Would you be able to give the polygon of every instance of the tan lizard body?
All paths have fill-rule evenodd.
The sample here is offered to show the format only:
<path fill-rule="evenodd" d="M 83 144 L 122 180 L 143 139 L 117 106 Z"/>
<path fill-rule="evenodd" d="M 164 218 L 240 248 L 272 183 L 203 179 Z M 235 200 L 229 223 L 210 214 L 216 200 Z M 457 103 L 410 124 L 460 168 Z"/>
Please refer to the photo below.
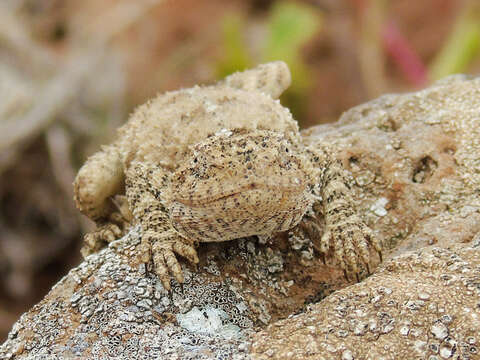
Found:
<path fill-rule="evenodd" d="M 106 243 L 120 237 L 130 224 L 140 224 L 142 228 L 142 239 L 139 250 L 143 262 L 153 261 L 155 271 L 166 288 L 170 289 L 170 272 L 179 282 L 183 281 L 182 271 L 175 254 L 179 254 L 194 263 L 198 262 L 194 242 L 225 241 L 253 235 L 266 236 L 291 229 L 301 222 L 305 214 L 319 198 L 313 195 L 313 188 L 319 189 L 326 230 L 321 238 L 321 251 L 325 253 L 332 247 L 336 258 L 344 270 L 358 272 L 358 263 L 370 263 L 369 245 L 380 252 L 380 244 L 371 235 L 370 229 L 361 222 L 352 208 L 350 190 L 340 163 L 331 158 L 327 148 L 308 148 L 302 142 L 297 123 L 287 108 L 282 107 L 276 98 L 290 85 L 290 73 L 284 62 L 272 62 L 244 72 L 234 74 L 212 86 L 198 87 L 166 93 L 137 108 L 127 123 L 119 131 L 118 140 L 91 157 L 80 170 L 75 181 L 75 201 L 80 210 L 99 225 L 98 230 L 85 238 L 84 256 L 98 250 Z M 116 206 L 112 203 L 112 197 L 126 194 L 126 202 Z"/>

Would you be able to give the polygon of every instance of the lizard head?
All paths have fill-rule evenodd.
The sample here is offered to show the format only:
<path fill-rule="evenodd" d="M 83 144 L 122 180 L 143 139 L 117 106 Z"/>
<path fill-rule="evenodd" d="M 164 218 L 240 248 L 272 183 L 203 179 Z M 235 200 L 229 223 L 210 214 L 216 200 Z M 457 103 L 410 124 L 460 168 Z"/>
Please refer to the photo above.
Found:
<path fill-rule="evenodd" d="M 309 184 L 305 169 L 309 165 L 293 144 L 288 141 L 282 134 L 273 131 L 236 129 L 221 131 L 192 147 L 189 159 L 172 175 L 166 201 L 172 225 L 183 235 L 203 242 L 214 241 L 222 241 L 254 235 L 268 234 L 289 229 L 298 223 L 310 205 Z"/>

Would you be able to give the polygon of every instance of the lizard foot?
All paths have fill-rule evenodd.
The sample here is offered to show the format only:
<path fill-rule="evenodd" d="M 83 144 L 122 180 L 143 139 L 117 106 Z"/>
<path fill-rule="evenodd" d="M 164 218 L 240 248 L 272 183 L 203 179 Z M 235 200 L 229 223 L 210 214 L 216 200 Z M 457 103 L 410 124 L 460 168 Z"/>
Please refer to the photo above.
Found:
<path fill-rule="evenodd" d="M 108 221 L 99 225 L 96 230 L 84 236 L 84 244 L 81 250 L 81 253 L 84 258 L 93 253 L 98 251 L 105 246 L 105 244 L 109 243 L 123 236 L 130 223 L 124 217 L 120 212 L 115 212 L 110 215 Z"/>
<path fill-rule="evenodd" d="M 333 249 L 333 255 L 344 272 L 346 279 L 348 273 L 354 273 L 358 281 L 362 262 L 366 268 L 369 274 L 372 261 L 370 254 L 370 248 L 373 247 L 379 255 L 382 262 L 381 246 L 380 242 L 373 236 L 371 229 L 367 226 L 355 216 L 348 218 L 343 223 L 332 224 L 328 226 L 321 226 L 318 219 L 314 216 L 310 216 L 306 215 L 298 225 L 289 232 L 289 236 L 296 237 L 302 239 L 310 239 L 313 243 L 315 250 L 319 252 L 325 264 L 325 256 Z"/>
<path fill-rule="evenodd" d="M 177 254 L 187 259 L 193 264 L 197 264 L 199 261 L 196 251 L 192 242 L 179 236 L 173 229 L 162 233 L 151 231 L 147 231 L 142 237 L 140 248 L 141 259 L 143 263 L 147 263 L 153 260 L 154 270 L 161 281 L 164 287 L 167 291 L 171 291 L 170 278 L 171 280 L 170 272 L 180 284 L 184 282 L 184 278 L 182 270 L 175 254 Z"/>
<path fill-rule="evenodd" d="M 334 257 L 338 262 L 343 270 L 346 278 L 348 273 L 354 273 L 358 282 L 361 262 L 365 265 L 368 273 L 370 273 L 370 265 L 372 261 L 370 254 L 370 248 L 373 247 L 379 255 L 381 261 L 381 244 L 373 235 L 371 229 L 367 226 L 355 216 L 345 219 L 344 221 L 327 226 L 326 230 L 322 236 L 320 242 L 320 250 L 324 253 L 333 247 Z"/>
<path fill-rule="evenodd" d="M 84 244 L 81 250 L 81 253 L 84 258 L 89 255 L 93 253 L 98 251 L 105 246 L 105 244 L 113 241 L 121 237 L 123 233 L 119 226 L 113 223 L 107 223 L 102 225 L 101 225 L 94 231 L 85 235 L 84 238 Z"/>

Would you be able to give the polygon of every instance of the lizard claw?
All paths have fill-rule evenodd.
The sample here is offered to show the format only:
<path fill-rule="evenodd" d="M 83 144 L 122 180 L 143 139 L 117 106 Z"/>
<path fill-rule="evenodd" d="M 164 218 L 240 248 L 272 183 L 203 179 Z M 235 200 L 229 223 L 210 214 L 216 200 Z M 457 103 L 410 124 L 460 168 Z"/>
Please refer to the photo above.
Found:
<path fill-rule="evenodd" d="M 154 265 L 154 271 L 157 275 L 167 291 L 171 290 L 170 278 L 171 273 L 176 280 L 181 285 L 184 281 L 183 271 L 178 261 L 176 254 L 186 258 L 193 264 L 197 264 L 199 261 L 196 251 L 192 244 L 186 243 L 189 241 L 180 237 L 175 231 L 167 231 L 159 236 L 155 233 L 151 234 L 146 234 L 142 237 L 141 250 L 141 260 L 146 263 L 152 260 Z"/>
<path fill-rule="evenodd" d="M 123 236 L 130 225 L 129 219 L 124 216 L 120 211 L 115 211 L 109 215 L 106 219 L 99 223 L 97 227 L 93 232 L 89 233 L 84 236 L 84 245 L 81 250 L 82 257 L 85 257 L 100 250 L 105 244 L 115 241 Z"/>
<path fill-rule="evenodd" d="M 335 259 L 338 261 L 345 274 L 348 272 L 354 273 L 358 282 L 360 269 L 360 264 L 363 263 L 370 275 L 370 265 L 372 261 L 369 250 L 372 246 L 376 251 L 379 246 L 376 239 L 374 239 L 369 228 L 362 221 L 346 221 L 342 223 L 334 225 L 324 233 L 321 239 L 321 247 L 326 249 L 333 247 Z"/>
<path fill-rule="evenodd" d="M 113 223 L 107 223 L 99 227 L 94 231 L 85 235 L 84 238 L 84 244 L 81 250 L 82 257 L 85 257 L 93 253 L 99 251 L 103 247 L 105 243 L 109 243 L 121 237 L 123 233 L 119 226 Z"/>
<path fill-rule="evenodd" d="M 310 217 L 306 216 L 295 228 L 290 231 L 289 236 L 298 236 L 311 239 L 315 250 L 319 253 L 323 263 L 326 263 L 325 258 L 332 248 L 334 257 L 338 262 L 344 273 L 345 279 L 349 280 L 348 273 L 354 273 L 358 282 L 362 264 L 366 269 L 369 276 L 371 273 L 370 266 L 372 262 L 369 249 L 373 248 L 379 255 L 381 261 L 381 245 L 377 239 L 373 237 L 372 231 L 362 222 L 355 216 L 343 220 L 341 223 L 331 224 L 323 229 L 319 226 L 317 217 Z M 320 241 L 315 241 L 320 238 Z"/>

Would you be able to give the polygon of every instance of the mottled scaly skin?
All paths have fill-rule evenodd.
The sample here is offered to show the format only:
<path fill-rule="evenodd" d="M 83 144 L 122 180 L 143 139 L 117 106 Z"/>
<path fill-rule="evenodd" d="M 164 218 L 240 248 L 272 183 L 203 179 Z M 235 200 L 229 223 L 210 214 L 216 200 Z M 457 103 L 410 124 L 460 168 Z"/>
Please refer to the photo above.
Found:
<path fill-rule="evenodd" d="M 322 201 L 320 208 L 326 223 L 325 231 L 321 238 L 321 251 L 325 253 L 331 249 L 343 270 L 357 272 L 359 263 L 369 264 L 369 245 L 380 251 L 380 244 L 372 237 L 369 229 L 360 221 L 352 207 L 350 191 L 342 167 L 332 159 L 327 147 L 307 148 L 303 145 L 296 122 L 287 108 L 282 107 L 276 98 L 290 85 L 290 73 L 284 62 L 274 62 L 232 75 L 212 86 L 190 88 L 163 94 L 136 109 L 125 126 L 119 130 L 118 140 L 91 157 L 80 170 L 74 183 L 76 204 L 83 213 L 97 222 L 98 230 L 85 236 L 85 245 L 82 252 L 85 256 L 100 249 L 107 242 L 117 239 L 134 223 L 142 226 L 142 239 L 139 250 L 143 263 L 153 261 L 155 271 L 166 288 L 170 289 L 170 272 L 179 282 L 183 282 L 183 275 L 175 254 L 183 256 L 193 263 L 198 263 L 194 242 L 224 241 L 254 235 L 265 236 L 295 228 L 319 197 L 313 195 L 313 189 L 319 189 Z M 311 220 L 304 220 L 303 226 L 315 226 Z"/>

